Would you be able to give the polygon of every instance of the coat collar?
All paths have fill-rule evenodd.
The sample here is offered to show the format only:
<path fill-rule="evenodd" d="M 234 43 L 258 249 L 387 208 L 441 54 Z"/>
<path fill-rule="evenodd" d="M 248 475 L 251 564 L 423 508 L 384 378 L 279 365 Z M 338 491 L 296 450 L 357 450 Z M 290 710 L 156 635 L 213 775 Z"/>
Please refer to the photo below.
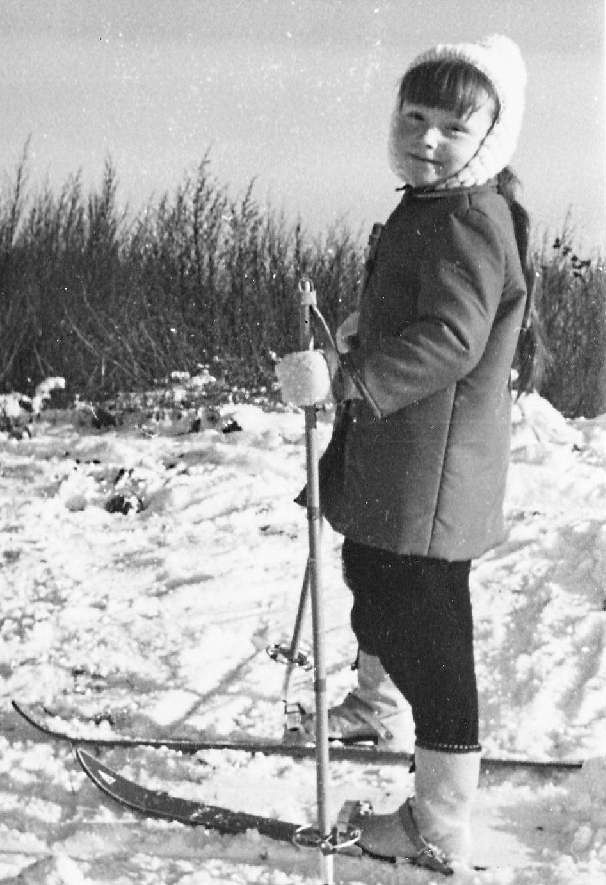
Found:
<path fill-rule="evenodd" d="M 462 194 L 471 194 L 483 191 L 497 191 L 497 180 L 494 178 L 483 184 L 471 186 L 441 189 L 429 186 L 416 188 L 407 184 L 397 188 L 396 191 L 403 192 L 403 199 L 413 198 L 424 199 L 438 199 L 445 198 Z"/>

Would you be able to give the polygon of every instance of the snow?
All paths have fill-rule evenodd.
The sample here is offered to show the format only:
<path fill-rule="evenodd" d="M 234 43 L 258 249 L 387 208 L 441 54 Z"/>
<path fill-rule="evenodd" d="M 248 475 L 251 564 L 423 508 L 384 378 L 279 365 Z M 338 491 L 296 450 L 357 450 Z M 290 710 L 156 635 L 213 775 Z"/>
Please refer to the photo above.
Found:
<path fill-rule="evenodd" d="M 229 838 L 167 822 L 143 820 L 104 800 L 79 770 L 69 746 L 44 742 L 13 714 L 9 699 L 39 700 L 58 710 L 93 716 L 112 710 L 113 720 L 81 726 L 88 734 L 107 734 L 124 723 L 141 734 L 282 734 L 282 667 L 269 659 L 265 646 L 290 640 L 307 552 L 306 514 L 292 500 L 304 480 L 304 423 L 301 411 L 246 403 L 197 409 L 198 432 L 188 432 L 192 416 L 152 412 L 94 430 L 90 411 L 34 410 L 26 433 L 0 432 L 0 687 L 0 882 L 88 885 L 115 883 L 309 885 L 320 881 L 318 854 L 275 844 L 255 834 Z M 502 822 L 503 839 L 488 872 L 459 872 L 453 879 L 466 885 L 561 885 L 606 882 L 606 418 L 566 420 L 535 393 L 514 404 L 512 458 L 506 506 L 507 541 L 474 564 L 472 579 L 483 746 L 488 755 L 587 760 L 580 772 L 541 777 L 526 771 L 493 772 L 483 779 L 476 816 L 478 833 L 486 820 Z M 150 785 L 240 809 L 310 823 L 316 818 L 314 762 L 213 751 L 191 758 L 164 750 L 105 751 L 104 761 Z M 340 576 L 340 538 L 327 527 L 322 535 L 329 701 L 338 701 L 352 684 L 355 643 L 348 625 L 349 596 Z M 369 798 L 378 810 L 392 810 L 412 788 L 411 774 L 399 767 L 332 763 L 330 800 L 334 812 L 346 798 Z M 335 880 L 352 885 L 440 880 L 426 871 L 393 868 L 367 860 L 338 857 L 335 862 Z M 306 705 L 313 704 L 311 673 L 298 670 L 293 695 Z M 326 443 L 332 415 L 320 413 L 319 436 Z M 174 377 L 174 403 L 183 399 L 184 378 Z M 4 414 L 14 421 L 20 410 L 7 396 Z"/>

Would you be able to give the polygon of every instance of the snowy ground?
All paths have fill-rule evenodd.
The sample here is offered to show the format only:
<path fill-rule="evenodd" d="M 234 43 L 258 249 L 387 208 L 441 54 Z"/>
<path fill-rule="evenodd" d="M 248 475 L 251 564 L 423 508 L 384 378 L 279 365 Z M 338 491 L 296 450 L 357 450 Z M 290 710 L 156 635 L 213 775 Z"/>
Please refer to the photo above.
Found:
<path fill-rule="evenodd" d="M 22 440 L 0 432 L 0 687 L 0 882 L 77 884 L 110 883 L 310 885 L 319 881 L 317 856 L 251 836 L 228 838 L 173 824 L 141 820 L 105 801 L 79 771 L 68 747 L 42 742 L 11 713 L 10 697 L 41 701 L 65 711 L 119 711 L 138 733 L 245 733 L 279 737 L 282 729 L 281 685 L 284 673 L 263 651 L 264 645 L 288 638 L 296 610 L 306 554 L 306 515 L 291 501 L 304 478 L 303 414 L 248 405 L 200 414 L 199 430 L 189 434 L 187 422 L 131 419 L 118 428 L 94 430 L 86 413 L 45 411 Z M 497 807 L 510 828 L 515 850 L 528 858 L 519 870 L 502 864 L 486 873 L 454 877 L 458 881 L 505 885 L 606 883 L 606 708 L 606 418 L 568 423 L 536 395 L 516 405 L 507 511 L 508 541 L 474 565 L 473 578 L 483 742 L 487 754 L 561 759 L 592 758 L 583 771 L 550 781 L 523 772 L 484 779 L 478 814 Z M 314 763 L 210 751 L 193 759 L 165 751 L 105 752 L 104 760 L 150 784 L 240 809 L 305 822 L 315 818 Z M 339 537 L 327 530 L 323 539 L 330 701 L 338 700 L 353 681 L 349 665 L 356 649 L 348 625 L 348 595 L 340 580 Z M 379 810 L 392 810 L 410 791 L 410 775 L 399 768 L 338 763 L 331 766 L 333 809 L 346 798 L 369 797 Z M 370 861 L 336 860 L 336 879 L 349 885 L 436 882 L 440 877 L 418 870 L 396 870 Z M 297 698 L 311 705 L 313 692 L 309 675 L 298 675 Z M 330 414 L 319 422 L 322 441 L 328 438 Z"/>

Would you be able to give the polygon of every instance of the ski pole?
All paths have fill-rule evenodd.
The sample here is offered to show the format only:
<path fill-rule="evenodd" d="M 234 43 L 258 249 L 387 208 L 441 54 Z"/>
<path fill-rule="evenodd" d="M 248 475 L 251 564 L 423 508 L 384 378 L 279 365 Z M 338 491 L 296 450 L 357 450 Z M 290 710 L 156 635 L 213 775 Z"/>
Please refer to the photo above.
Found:
<path fill-rule="evenodd" d="M 321 580 L 321 555 L 320 544 L 321 524 L 316 405 L 304 406 L 305 422 L 307 488 L 307 510 L 309 553 L 309 584 L 311 600 L 314 662 L 314 684 L 316 727 L 316 774 L 318 829 L 324 843 L 329 844 L 331 829 L 328 802 L 329 776 L 328 727 L 328 713 L 326 687 L 326 669 L 324 649 L 324 619 Z M 311 314 L 317 300 L 313 283 L 307 278 L 302 278 L 299 283 L 300 304 L 299 319 L 300 346 L 303 351 L 313 346 L 313 338 Z M 334 882 L 333 873 L 333 856 L 328 850 L 322 850 L 321 859 L 322 885 L 330 885 Z"/>
<path fill-rule="evenodd" d="M 324 317 L 316 305 L 312 305 L 311 310 L 322 326 L 328 342 L 334 353 L 338 367 L 352 382 L 356 387 L 362 399 L 366 402 L 370 409 L 377 418 L 381 418 L 381 412 L 376 402 L 362 379 L 361 375 L 352 367 L 345 365 L 334 338 Z"/>
<path fill-rule="evenodd" d="M 294 669 L 297 664 L 297 659 L 309 593 L 310 581 L 310 562 L 308 557 L 305 569 L 300 596 L 298 608 L 291 641 L 287 656 L 287 664 L 285 676 L 283 681 L 282 696 L 286 715 L 288 720 L 290 706 L 289 699 L 290 683 Z"/>

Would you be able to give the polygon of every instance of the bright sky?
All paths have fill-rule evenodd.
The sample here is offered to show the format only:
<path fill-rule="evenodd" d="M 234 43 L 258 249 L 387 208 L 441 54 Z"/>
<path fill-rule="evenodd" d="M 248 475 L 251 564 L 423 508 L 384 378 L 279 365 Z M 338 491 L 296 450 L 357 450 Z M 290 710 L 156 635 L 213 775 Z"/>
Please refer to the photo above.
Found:
<path fill-rule="evenodd" d="M 4 176 L 11 176 L 29 135 L 31 179 L 48 179 L 55 188 L 80 169 L 85 184 L 100 182 L 104 160 L 109 154 L 117 168 L 121 196 L 135 207 L 183 180 L 210 148 L 211 170 L 236 196 L 256 176 L 255 196 L 294 218 L 299 211 L 306 229 L 323 231 L 342 216 L 354 230 L 386 217 L 398 199 L 393 189 L 398 183 L 387 165 L 386 134 L 397 81 L 412 56 L 435 43 L 474 39 L 492 32 L 506 33 L 519 43 L 529 71 L 526 121 L 514 164 L 524 184 L 527 205 L 540 227 L 560 231 L 568 209 L 587 248 L 606 243 L 604 132 L 604 5 L 598 0 L 364 0 L 3 0 L 0 21 L 0 154 Z"/>

